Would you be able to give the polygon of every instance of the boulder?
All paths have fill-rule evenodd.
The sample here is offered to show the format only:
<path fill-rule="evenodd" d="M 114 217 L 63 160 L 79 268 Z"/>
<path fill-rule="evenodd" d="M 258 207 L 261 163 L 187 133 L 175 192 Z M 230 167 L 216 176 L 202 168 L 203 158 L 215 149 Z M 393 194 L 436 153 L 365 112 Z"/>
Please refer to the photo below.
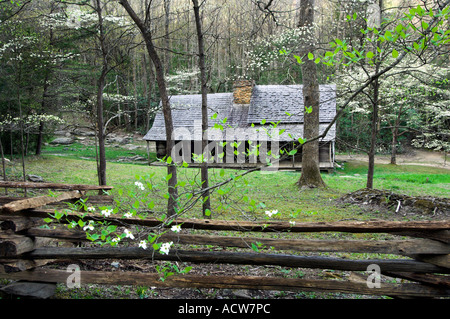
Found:
<path fill-rule="evenodd" d="M 74 141 L 72 138 L 68 137 L 59 137 L 55 139 L 49 144 L 58 145 L 69 145 L 75 142 Z"/>
<path fill-rule="evenodd" d="M 38 182 L 36 183 L 43 182 L 44 182 L 44 180 L 41 176 L 29 174 L 28 173 L 27 178 L 28 180 L 32 182 Z"/>
<path fill-rule="evenodd" d="M 14 282 L 0 289 L 0 291 L 6 294 L 29 298 L 46 299 L 51 297 L 55 294 L 56 290 L 56 284 L 50 283 L 23 282 Z"/>
<path fill-rule="evenodd" d="M 123 137 L 119 136 L 112 136 L 108 138 L 107 137 L 107 142 L 110 143 L 125 144 L 129 144 L 132 140 L 132 138 L 127 136 Z"/>

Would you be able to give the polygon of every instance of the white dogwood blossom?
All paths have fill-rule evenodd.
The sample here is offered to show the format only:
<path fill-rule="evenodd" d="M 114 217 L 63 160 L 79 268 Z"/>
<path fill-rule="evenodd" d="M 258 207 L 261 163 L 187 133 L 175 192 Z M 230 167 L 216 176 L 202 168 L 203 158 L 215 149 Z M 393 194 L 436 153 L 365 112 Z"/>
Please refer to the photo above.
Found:
<path fill-rule="evenodd" d="M 104 217 L 109 217 L 113 212 L 113 210 L 111 209 L 104 209 L 106 210 L 102 210 L 101 213 Z"/>
<path fill-rule="evenodd" d="M 139 244 L 139 248 L 147 249 L 147 242 L 144 240 L 142 240 Z"/>
<path fill-rule="evenodd" d="M 136 185 L 139 189 L 144 190 L 145 190 L 144 186 L 142 182 L 136 181 L 135 183 L 135 187 Z"/>
<path fill-rule="evenodd" d="M 171 231 L 172 231 L 177 233 L 181 231 L 181 225 L 175 225 L 171 227 Z"/>
<path fill-rule="evenodd" d="M 129 238 L 133 240 L 135 238 L 133 234 L 127 229 L 124 230 L 125 236 L 127 238 Z"/>
<path fill-rule="evenodd" d="M 168 254 L 170 250 L 170 248 L 173 244 L 173 242 L 166 242 L 168 243 L 163 243 L 160 248 L 160 253 L 163 254 L 168 255 Z"/>
<path fill-rule="evenodd" d="M 266 211 L 265 214 L 269 217 L 271 217 L 278 214 L 278 210 L 273 210 L 271 211 Z"/>

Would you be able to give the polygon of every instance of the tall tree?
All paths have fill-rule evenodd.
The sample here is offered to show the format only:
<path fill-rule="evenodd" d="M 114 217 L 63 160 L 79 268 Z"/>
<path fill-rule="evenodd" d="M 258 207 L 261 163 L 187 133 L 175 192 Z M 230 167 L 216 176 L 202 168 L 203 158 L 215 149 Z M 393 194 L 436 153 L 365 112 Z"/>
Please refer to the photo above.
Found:
<path fill-rule="evenodd" d="M 198 42 L 198 50 L 199 64 L 201 83 L 202 107 L 202 150 L 205 154 L 207 150 L 208 142 L 208 120 L 207 97 L 207 78 L 205 62 L 204 41 L 203 36 L 202 23 L 200 13 L 200 8 L 198 0 L 192 0 L 194 8 L 196 27 Z M 208 216 L 207 212 L 211 209 L 209 188 L 208 171 L 208 157 L 204 156 L 201 166 L 201 178 L 203 194 L 203 215 Z"/>
<path fill-rule="evenodd" d="M 317 77 L 317 67 L 315 61 L 309 58 L 305 58 L 301 68 L 303 81 L 304 113 L 304 129 L 303 138 L 308 140 L 319 136 L 319 103 L 320 99 L 319 92 L 319 85 Z M 327 187 L 320 174 L 319 159 L 319 140 L 314 140 L 303 145 L 302 162 L 302 170 L 298 185 L 302 187 Z M 314 51 L 313 27 L 314 21 L 314 0 L 301 0 L 300 5 L 300 10 L 298 28 L 302 28 L 310 35 L 310 39 L 303 44 L 300 49 L 300 56 L 307 56 Z"/>
<path fill-rule="evenodd" d="M 167 154 L 170 154 L 171 150 L 174 149 L 173 130 L 173 126 L 172 115 L 169 98 L 166 85 L 164 68 L 153 41 L 153 35 L 150 26 L 151 17 L 150 16 L 151 12 L 150 8 L 151 2 L 147 5 L 145 19 L 143 20 L 138 16 L 127 0 L 119 0 L 119 2 L 124 8 L 139 29 L 144 39 L 149 56 L 155 68 L 155 73 L 161 100 L 165 124 Z M 169 215 L 174 215 L 178 212 L 177 205 L 178 200 L 177 181 L 177 171 L 176 166 L 171 163 L 168 163 L 167 167 L 168 179 L 168 192 L 169 194 L 167 210 Z"/>
<path fill-rule="evenodd" d="M 99 185 L 107 185 L 106 176 L 106 158 L 104 129 L 103 108 L 103 94 L 106 83 L 106 77 L 110 70 L 108 59 L 108 50 L 106 46 L 105 32 L 103 22 L 103 6 L 100 0 L 96 0 L 93 5 L 98 17 L 98 37 L 100 44 L 101 51 L 102 67 L 100 75 L 97 81 L 97 93 L 96 97 L 97 117 L 98 150 L 99 151 L 98 168 L 98 177 Z"/>
<path fill-rule="evenodd" d="M 378 131 L 380 90 L 380 78 L 378 77 L 371 83 L 372 89 L 372 111 L 371 134 L 371 142 L 369 151 L 368 176 L 366 186 L 368 188 L 373 188 L 373 180 L 375 165 L 375 156 L 377 139 Z M 375 28 L 379 28 L 381 24 L 382 18 L 381 14 L 383 7 L 383 0 L 379 0 L 379 4 L 371 4 L 372 8 L 371 16 L 368 17 L 368 27 Z M 381 45 L 381 41 L 376 41 L 374 45 L 375 47 L 373 52 L 378 56 L 382 51 Z M 381 59 L 377 58 L 375 64 L 375 74 L 379 73 L 381 65 Z"/>

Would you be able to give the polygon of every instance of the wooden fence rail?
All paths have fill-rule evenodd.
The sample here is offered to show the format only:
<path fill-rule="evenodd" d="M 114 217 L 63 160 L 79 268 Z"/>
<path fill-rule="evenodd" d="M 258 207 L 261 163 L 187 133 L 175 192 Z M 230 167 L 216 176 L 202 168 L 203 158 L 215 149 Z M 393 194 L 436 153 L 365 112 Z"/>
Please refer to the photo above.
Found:
<path fill-rule="evenodd" d="M 189 219 L 176 218 L 171 225 L 182 224 L 182 233 L 164 232 L 158 240 L 162 242 L 172 241 L 175 245 L 166 256 L 150 248 L 124 247 L 65 247 L 55 246 L 54 242 L 88 242 L 85 232 L 70 230 L 64 227 L 42 228 L 44 218 L 55 211 L 44 207 L 61 201 L 81 199 L 90 190 L 98 190 L 98 187 L 55 184 L 51 184 L 66 191 L 53 197 L 20 198 L 16 200 L 8 198 L 0 208 L 0 278 L 16 281 L 47 283 L 66 283 L 70 274 L 66 269 L 57 269 L 45 267 L 50 262 L 57 265 L 61 262 L 76 263 L 81 260 L 107 259 L 120 260 L 145 260 L 149 262 L 169 261 L 202 264 L 220 264 L 277 266 L 293 268 L 330 269 L 352 273 L 342 280 L 326 280 L 236 275 L 223 276 L 186 274 L 171 276 L 162 281 L 159 274 L 124 271 L 80 271 L 81 283 L 93 283 L 109 285 L 143 285 L 159 287 L 198 288 L 231 288 L 267 290 L 335 292 L 404 297 L 450 297 L 450 221 L 359 221 L 290 223 L 281 221 L 267 221 L 259 222 Z M 82 218 L 103 220 L 119 226 L 130 225 L 144 226 L 150 229 L 168 227 L 159 220 L 151 218 L 144 219 L 136 218 L 122 219 L 108 218 L 84 212 L 67 213 L 64 223 Z M 305 239 L 303 234 L 315 232 L 372 233 L 384 233 L 395 235 L 389 240 L 354 240 L 342 239 L 325 240 Z M 367 284 L 367 270 L 370 265 L 378 265 L 382 274 L 390 277 L 406 279 L 408 283 L 395 284 L 383 282 L 379 288 L 370 288 Z M 371 259 L 351 259 L 347 257 L 338 257 L 340 253 L 361 253 L 397 255 L 402 258 L 395 258 L 383 256 Z M 277 232 L 278 237 L 288 234 L 288 238 L 267 238 L 259 233 Z M 211 235 L 209 231 L 226 231 L 228 235 Z M 311 255 L 315 253 L 329 253 L 333 256 Z M 251 248 L 258 243 L 258 252 Z"/>

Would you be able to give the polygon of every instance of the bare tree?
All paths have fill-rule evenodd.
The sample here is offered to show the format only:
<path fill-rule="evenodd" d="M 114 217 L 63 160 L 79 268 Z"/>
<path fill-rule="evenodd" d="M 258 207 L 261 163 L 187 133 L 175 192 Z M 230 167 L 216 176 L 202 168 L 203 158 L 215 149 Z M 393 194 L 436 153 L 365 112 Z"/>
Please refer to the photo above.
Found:
<path fill-rule="evenodd" d="M 308 140 L 319 136 L 319 86 L 317 76 L 317 69 L 316 64 L 312 59 L 306 58 L 301 67 L 303 81 L 304 111 L 304 139 Z M 300 178 L 298 182 L 298 186 L 315 187 L 324 187 L 326 186 L 320 174 L 319 159 L 319 141 L 317 140 L 303 145 L 302 162 L 302 169 Z M 298 27 L 308 29 L 312 32 L 314 20 L 314 0 L 301 0 L 300 7 L 300 11 Z M 309 41 L 300 49 L 301 56 L 305 56 L 314 51 L 313 41 Z"/>
<path fill-rule="evenodd" d="M 208 141 L 208 120 L 207 97 L 207 78 L 205 62 L 204 42 L 203 37 L 202 23 L 200 15 L 200 8 L 198 0 L 192 0 L 194 8 L 196 27 L 198 42 L 198 49 L 199 65 L 201 81 L 202 109 L 202 149 L 204 153 L 207 149 Z M 211 209 L 210 200 L 208 173 L 208 162 L 205 158 L 201 165 L 201 179 L 203 192 L 203 215 L 207 217 L 207 211 Z"/>
<path fill-rule="evenodd" d="M 170 154 L 170 152 L 174 147 L 174 141 L 172 136 L 173 128 L 172 114 L 165 79 L 164 68 L 158 53 L 153 42 L 153 38 L 152 31 L 149 24 L 151 20 L 150 13 L 151 1 L 147 6 L 144 20 L 141 19 L 136 13 L 127 0 L 119 0 L 119 2 L 124 8 L 139 29 L 144 39 L 149 56 L 155 68 L 155 73 L 161 100 L 165 124 L 166 136 L 166 143 L 167 153 Z M 178 191 L 177 190 L 177 167 L 169 163 L 167 167 L 167 172 L 169 177 L 168 184 L 168 191 L 169 195 L 168 202 L 168 214 L 173 215 L 177 214 Z"/>

